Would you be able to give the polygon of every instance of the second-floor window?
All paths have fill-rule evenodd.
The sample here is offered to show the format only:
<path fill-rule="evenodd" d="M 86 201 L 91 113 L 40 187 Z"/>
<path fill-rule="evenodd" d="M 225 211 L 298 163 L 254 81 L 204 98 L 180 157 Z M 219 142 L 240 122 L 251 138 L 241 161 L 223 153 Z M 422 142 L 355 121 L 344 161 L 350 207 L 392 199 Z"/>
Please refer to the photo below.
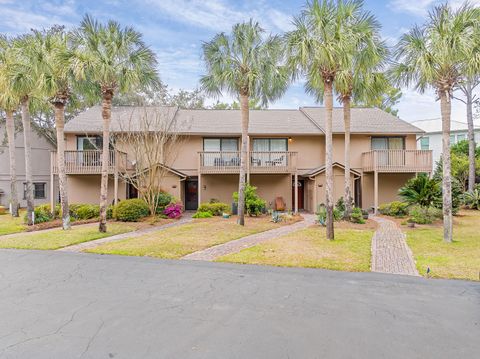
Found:
<path fill-rule="evenodd" d="M 222 151 L 225 152 L 234 151 L 238 151 L 238 139 L 234 138 L 203 138 L 203 150 L 206 152 L 218 152 Z"/>
<path fill-rule="evenodd" d="M 372 137 L 371 140 L 371 149 L 374 150 L 404 150 L 405 148 L 405 141 L 404 137 Z"/>
<path fill-rule="evenodd" d="M 102 150 L 103 141 L 101 136 L 78 136 L 77 139 L 77 151 L 98 150 Z"/>
<path fill-rule="evenodd" d="M 288 151 L 288 139 L 284 138 L 253 138 L 253 151 L 258 152 L 284 152 Z"/>
<path fill-rule="evenodd" d="M 429 150 L 429 137 L 424 137 L 420 138 L 420 144 L 421 150 Z"/>

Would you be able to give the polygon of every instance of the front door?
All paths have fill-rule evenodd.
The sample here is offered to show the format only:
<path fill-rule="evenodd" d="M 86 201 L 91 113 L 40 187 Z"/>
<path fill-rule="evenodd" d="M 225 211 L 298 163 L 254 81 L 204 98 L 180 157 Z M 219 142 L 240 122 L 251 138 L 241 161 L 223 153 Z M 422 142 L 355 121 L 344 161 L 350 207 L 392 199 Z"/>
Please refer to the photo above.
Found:
<path fill-rule="evenodd" d="M 185 183 L 185 209 L 188 210 L 197 210 L 198 206 L 198 180 L 186 180 Z"/>
<path fill-rule="evenodd" d="M 298 209 L 304 209 L 304 180 L 298 180 Z M 294 209 L 295 205 L 295 183 L 293 180 L 292 185 L 292 206 Z"/>

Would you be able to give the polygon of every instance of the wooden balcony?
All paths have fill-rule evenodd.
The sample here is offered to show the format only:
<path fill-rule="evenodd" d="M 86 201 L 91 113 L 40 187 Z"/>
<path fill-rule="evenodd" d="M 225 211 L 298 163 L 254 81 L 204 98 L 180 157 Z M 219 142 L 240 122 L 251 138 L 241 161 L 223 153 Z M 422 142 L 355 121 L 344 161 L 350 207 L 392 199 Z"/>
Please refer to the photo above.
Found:
<path fill-rule="evenodd" d="M 362 153 L 363 172 L 373 172 L 373 171 L 391 173 L 413 173 L 426 172 L 428 173 L 432 171 L 432 151 L 428 150 L 374 150 L 367 152 Z"/>
<path fill-rule="evenodd" d="M 87 150 L 83 151 L 65 151 L 65 166 L 67 174 L 101 174 L 102 164 L 102 151 L 96 150 Z M 123 152 L 113 150 L 109 150 L 109 160 L 108 173 L 113 174 L 116 172 L 123 172 L 127 170 L 127 154 Z M 52 150 L 51 155 L 52 174 L 58 174 L 58 169 L 57 152 Z"/>
<path fill-rule="evenodd" d="M 296 170 L 296 152 L 282 151 L 274 151 L 272 152 L 250 152 L 247 154 L 248 158 L 247 169 L 250 173 L 257 174 L 294 173 Z M 203 174 L 235 174 L 240 172 L 240 151 L 216 151 L 214 152 L 199 152 L 199 171 Z"/>

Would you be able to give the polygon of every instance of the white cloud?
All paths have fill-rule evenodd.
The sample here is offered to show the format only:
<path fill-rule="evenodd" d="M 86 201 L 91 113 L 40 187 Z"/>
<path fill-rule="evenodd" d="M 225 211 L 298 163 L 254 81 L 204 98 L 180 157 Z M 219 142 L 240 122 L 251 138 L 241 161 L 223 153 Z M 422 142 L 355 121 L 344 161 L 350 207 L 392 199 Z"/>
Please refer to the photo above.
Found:
<path fill-rule="evenodd" d="M 425 17 L 430 9 L 435 5 L 442 4 L 446 1 L 434 0 L 390 0 L 389 7 L 396 11 L 409 13 L 421 17 Z M 452 0 L 448 2 L 454 9 L 458 8 L 464 4 L 466 0 Z M 472 5 L 480 5 L 480 0 L 471 0 L 468 2 Z"/>
<path fill-rule="evenodd" d="M 156 7 L 173 20 L 202 28 L 217 31 L 229 31 L 235 23 L 246 21 L 251 18 L 258 20 L 268 31 L 285 31 L 290 28 L 290 16 L 261 2 L 254 2 L 251 6 L 237 7 L 223 0 L 150 0 L 149 4 Z"/>

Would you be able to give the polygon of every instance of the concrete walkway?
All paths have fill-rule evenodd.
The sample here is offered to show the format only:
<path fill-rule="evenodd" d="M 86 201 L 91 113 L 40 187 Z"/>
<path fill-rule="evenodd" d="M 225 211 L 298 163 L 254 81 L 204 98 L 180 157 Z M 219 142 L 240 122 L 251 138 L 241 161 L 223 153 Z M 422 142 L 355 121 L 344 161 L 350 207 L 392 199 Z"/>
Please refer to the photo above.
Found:
<path fill-rule="evenodd" d="M 304 220 L 293 224 L 284 226 L 263 232 L 251 235 L 235 240 L 186 255 L 181 259 L 189 260 L 212 261 L 221 256 L 233 253 L 236 253 L 244 249 L 249 248 L 265 241 L 282 236 L 307 227 L 314 224 L 316 216 L 312 214 L 302 214 Z"/>
<path fill-rule="evenodd" d="M 191 222 L 192 220 L 192 213 L 185 212 L 180 220 L 170 223 L 158 226 L 154 226 L 134 231 L 103 238 L 96 240 L 85 242 L 70 246 L 58 249 L 57 251 L 70 252 L 81 252 L 87 249 L 91 249 L 103 244 L 109 243 L 131 238 L 135 238 L 147 234 L 152 233 Z"/>
<path fill-rule="evenodd" d="M 372 272 L 376 272 L 396 274 L 419 276 L 418 272 L 416 268 L 412 253 L 405 240 L 405 235 L 398 226 L 394 222 L 387 219 L 373 216 L 372 219 L 378 223 L 379 227 L 372 237 L 372 257 L 371 268 Z"/>

